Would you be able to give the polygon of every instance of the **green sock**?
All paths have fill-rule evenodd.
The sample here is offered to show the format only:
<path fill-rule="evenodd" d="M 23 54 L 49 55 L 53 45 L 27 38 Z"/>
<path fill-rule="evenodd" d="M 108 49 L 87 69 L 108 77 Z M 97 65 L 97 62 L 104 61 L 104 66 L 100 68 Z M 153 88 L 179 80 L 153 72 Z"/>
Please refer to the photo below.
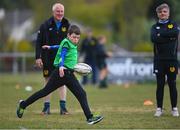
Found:
<path fill-rule="evenodd" d="M 50 102 L 44 102 L 44 107 L 45 109 L 50 108 Z"/>

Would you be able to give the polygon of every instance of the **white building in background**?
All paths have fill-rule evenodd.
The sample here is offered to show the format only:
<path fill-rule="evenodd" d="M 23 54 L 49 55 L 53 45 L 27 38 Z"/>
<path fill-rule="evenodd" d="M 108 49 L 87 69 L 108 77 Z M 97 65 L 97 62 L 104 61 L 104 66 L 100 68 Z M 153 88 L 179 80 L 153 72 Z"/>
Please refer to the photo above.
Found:
<path fill-rule="evenodd" d="M 5 17 L 4 20 L 4 24 L 5 22 L 4 27 L 5 33 L 8 34 L 8 37 L 16 41 L 17 42 L 23 39 L 25 39 L 29 36 L 27 35 L 32 35 L 28 32 L 32 31 L 33 25 L 33 17 L 32 19 L 33 15 L 32 12 L 28 10 L 16 10 L 12 11 L 9 11 L 7 12 Z"/>
<path fill-rule="evenodd" d="M 33 21 L 32 18 L 28 18 L 30 19 L 26 19 L 21 25 L 18 25 L 14 26 L 14 27 L 11 32 L 10 37 L 10 39 L 12 39 L 16 41 L 17 42 L 18 42 L 26 38 L 28 32 L 32 30 L 33 25 Z"/>

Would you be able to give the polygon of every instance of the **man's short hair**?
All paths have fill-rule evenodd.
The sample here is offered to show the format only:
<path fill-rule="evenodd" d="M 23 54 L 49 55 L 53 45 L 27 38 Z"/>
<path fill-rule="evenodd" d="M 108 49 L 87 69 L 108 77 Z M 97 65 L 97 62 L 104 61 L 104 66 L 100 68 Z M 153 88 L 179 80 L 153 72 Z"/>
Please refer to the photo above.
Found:
<path fill-rule="evenodd" d="M 52 11 L 54 12 L 57 6 L 60 6 L 64 8 L 64 7 L 65 6 L 60 3 L 55 3 L 52 7 Z"/>
<path fill-rule="evenodd" d="M 161 11 L 161 10 L 165 8 L 169 10 L 170 8 L 168 4 L 164 3 L 160 5 L 156 8 L 156 11 L 157 13 Z"/>

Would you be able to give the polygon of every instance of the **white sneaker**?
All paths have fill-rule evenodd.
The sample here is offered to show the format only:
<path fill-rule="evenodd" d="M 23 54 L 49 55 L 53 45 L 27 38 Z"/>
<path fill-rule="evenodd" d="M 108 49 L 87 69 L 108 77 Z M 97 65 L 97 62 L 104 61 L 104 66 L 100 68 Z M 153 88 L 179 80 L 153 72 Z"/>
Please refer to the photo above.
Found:
<path fill-rule="evenodd" d="M 179 116 L 178 108 L 176 107 L 174 107 L 171 112 L 172 116 L 176 117 L 180 117 Z"/>
<path fill-rule="evenodd" d="M 163 113 L 161 108 L 157 108 L 155 113 L 154 116 L 156 117 L 160 117 Z"/>

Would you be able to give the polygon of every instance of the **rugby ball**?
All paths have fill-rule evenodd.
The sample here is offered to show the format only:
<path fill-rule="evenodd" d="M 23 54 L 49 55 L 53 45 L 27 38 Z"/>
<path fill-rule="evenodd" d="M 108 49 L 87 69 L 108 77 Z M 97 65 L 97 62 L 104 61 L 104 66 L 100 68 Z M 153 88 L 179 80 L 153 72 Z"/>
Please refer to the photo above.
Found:
<path fill-rule="evenodd" d="M 81 75 L 89 75 L 87 74 L 91 73 L 92 69 L 88 64 L 84 63 L 77 63 L 74 68 L 74 71 Z"/>

